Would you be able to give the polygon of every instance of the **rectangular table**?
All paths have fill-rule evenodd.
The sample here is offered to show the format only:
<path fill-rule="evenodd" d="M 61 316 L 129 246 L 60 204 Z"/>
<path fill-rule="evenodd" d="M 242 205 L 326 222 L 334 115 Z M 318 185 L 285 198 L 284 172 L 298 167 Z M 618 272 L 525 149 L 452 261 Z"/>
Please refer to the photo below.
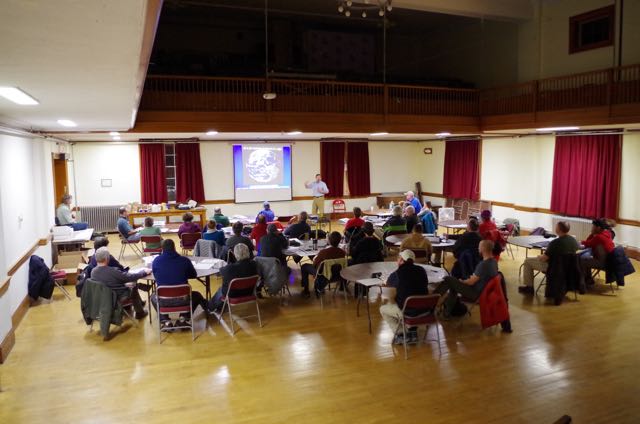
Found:
<path fill-rule="evenodd" d="M 53 247 L 52 252 L 52 256 L 53 264 L 56 264 L 58 261 L 58 251 L 61 246 L 66 246 L 75 245 L 82 246 L 86 242 L 90 241 L 95 229 L 89 228 L 87 229 L 78 231 L 74 231 L 71 235 L 63 237 L 57 237 L 53 238 L 52 243 Z"/>
<path fill-rule="evenodd" d="M 154 218 L 159 217 L 164 217 L 166 224 L 169 224 L 170 217 L 175 216 L 183 217 L 181 216 L 188 212 L 192 213 L 195 217 L 199 217 L 199 220 L 201 227 L 205 227 L 207 220 L 207 209 L 203 207 L 196 208 L 187 210 L 171 209 L 166 210 L 157 212 L 130 212 L 128 218 L 131 225 L 133 226 L 135 218 L 142 218 L 150 217 Z"/>

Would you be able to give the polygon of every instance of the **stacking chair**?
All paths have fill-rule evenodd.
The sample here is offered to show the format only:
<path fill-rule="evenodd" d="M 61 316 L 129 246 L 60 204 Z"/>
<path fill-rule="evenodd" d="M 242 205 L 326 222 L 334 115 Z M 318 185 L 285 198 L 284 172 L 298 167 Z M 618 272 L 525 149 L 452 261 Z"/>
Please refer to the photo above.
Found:
<path fill-rule="evenodd" d="M 67 278 L 67 275 L 65 271 L 51 271 L 50 274 L 54 282 L 54 286 L 60 290 L 69 301 L 71 301 L 71 297 L 69 293 L 63 285 Z"/>
<path fill-rule="evenodd" d="M 440 355 L 442 353 L 440 339 L 439 328 L 439 324 L 435 310 L 437 303 L 441 296 L 436 294 L 430 294 L 432 295 L 411 296 L 405 299 L 402 311 L 402 319 L 398 324 L 398 328 L 396 328 L 394 334 L 397 334 L 400 326 L 402 327 L 403 337 L 403 343 L 405 359 L 408 359 L 407 340 L 406 328 L 409 327 L 425 326 L 425 332 L 423 342 L 427 340 L 428 326 L 435 323 L 436 329 L 438 346 Z M 407 310 L 418 311 L 418 315 L 407 315 Z"/>
<path fill-rule="evenodd" d="M 408 248 L 403 250 L 410 250 L 414 253 L 415 257 L 415 262 L 425 263 L 427 264 L 431 264 L 431 259 L 428 254 L 427 250 L 423 249 Z"/>
<path fill-rule="evenodd" d="M 345 213 L 346 211 L 346 205 L 344 200 L 342 199 L 337 199 L 333 200 L 332 205 L 333 213 Z"/>
<path fill-rule="evenodd" d="M 317 280 L 319 276 L 329 274 L 330 276 L 329 280 L 324 290 L 331 290 L 331 284 L 335 284 L 333 291 L 333 296 L 335 296 L 338 289 L 343 280 L 338 276 L 334 275 L 334 272 L 338 272 L 347 267 L 347 258 L 331 259 L 327 259 L 321 262 L 316 271 L 315 280 Z M 345 304 L 347 301 L 348 281 L 344 281 L 344 294 Z M 320 298 L 321 308 L 323 308 L 323 303 L 324 293 Z M 325 267 L 328 267 L 328 272 L 325 274 Z"/>
<path fill-rule="evenodd" d="M 501 233 L 506 244 L 506 245 L 505 249 L 512 258 L 513 259 L 515 259 L 512 247 L 513 246 L 509 243 L 508 242 L 509 238 L 513 235 L 514 229 L 515 228 L 514 224 L 506 224 L 505 226 L 506 230 L 502 231 L 501 232 Z"/>
<path fill-rule="evenodd" d="M 192 333 L 192 340 L 195 340 L 194 326 L 191 302 L 191 286 L 188 284 L 180 284 L 182 285 L 166 286 L 159 286 L 156 288 L 157 302 L 158 325 L 159 333 L 159 343 L 161 344 L 163 340 L 162 335 L 163 331 L 167 332 L 175 329 L 190 328 Z M 175 326 L 163 329 L 161 319 L 161 315 L 171 314 L 169 313 L 189 313 L 189 325 Z M 165 301 L 184 297 L 189 298 L 185 305 L 179 306 L 160 306 Z"/>
<path fill-rule="evenodd" d="M 141 239 L 143 250 L 142 249 L 143 254 L 147 254 L 149 255 L 162 253 L 162 247 L 154 248 L 148 248 L 146 244 L 158 244 L 162 242 L 162 237 L 159 235 L 154 235 L 152 236 L 142 236 Z"/>
<path fill-rule="evenodd" d="M 189 251 L 194 249 L 196 242 L 203 236 L 199 231 L 195 233 L 185 233 L 181 234 L 180 239 L 180 243 L 182 250 L 182 255 L 188 255 Z"/>
<path fill-rule="evenodd" d="M 222 311 L 218 316 L 219 321 L 222 323 L 225 309 L 228 311 L 232 335 L 235 335 L 234 320 L 232 313 L 232 307 L 244 304 L 254 303 L 256 307 L 257 315 L 260 327 L 262 327 L 262 325 L 256 289 L 259 279 L 259 275 L 241 278 L 236 278 L 231 281 L 228 288 L 227 293 L 224 294 L 222 299 L 224 303 L 223 306 Z M 249 290 L 250 288 L 253 294 L 240 296 L 232 296 L 231 292 L 235 290 Z"/>
<path fill-rule="evenodd" d="M 143 255 L 142 251 L 138 245 L 140 242 L 140 240 L 130 241 L 125 238 L 122 234 L 118 233 L 120 238 L 121 246 L 120 252 L 118 260 L 122 260 L 127 246 L 131 249 L 133 253 L 141 259 Z"/>

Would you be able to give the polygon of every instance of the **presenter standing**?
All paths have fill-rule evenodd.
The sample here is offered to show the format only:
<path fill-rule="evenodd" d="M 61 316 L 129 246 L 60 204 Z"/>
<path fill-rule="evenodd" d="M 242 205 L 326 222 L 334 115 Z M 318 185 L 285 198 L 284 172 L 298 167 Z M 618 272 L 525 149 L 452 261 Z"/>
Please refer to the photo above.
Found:
<path fill-rule="evenodd" d="M 305 182 L 305 187 L 312 190 L 313 200 L 311 212 L 312 214 L 316 214 L 320 217 L 323 217 L 324 213 L 324 199 L 325 195 L 329 193 L 327 186 L 322 180 L 320 174 L 315 174 L 315 181 L 311 182 Z"/>

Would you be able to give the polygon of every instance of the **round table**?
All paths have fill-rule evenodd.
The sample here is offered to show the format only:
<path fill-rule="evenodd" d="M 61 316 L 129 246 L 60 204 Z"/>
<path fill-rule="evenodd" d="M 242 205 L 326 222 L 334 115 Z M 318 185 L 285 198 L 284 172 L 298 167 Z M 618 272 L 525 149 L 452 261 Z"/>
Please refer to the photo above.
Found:
<path fill-rule="evenodd" d="M 398 246 L 406 239 L 412 235 L 408 233 L 406 234 L 398 234 L 387 236 L 385 239 L 387 242 Z M 430 241 L 431 245 L 440 243 L 440 238 L 432 234 L 423 234 L 423 237 Z"/>
<path fill-rule="evenodd" d="M 398 266 L 396 262 L 387 261 L 385 262 L 376 262 L 352 265 L 342 269 L 340 274 L 343 279 L 354 282 L 354 284 L 360 284 L 364 289 L 364 296 L 367 300 L 367 311 L 369 330 L 371 335 L 371 318 L 368 297 L 368 292 L 371 287 L 382 287 L 386 286 L 386 282 L 389 275 L 397 270 Z M 434 283 L 440 283 L 448 275 L 447 271 L 442 268 L 423 264 L 415 264 L 422 267 L 426 270 L 429 284 Z M 358 296 L 358 300 L 356 312 L 359 317 L 359 307 L 362 296 Z M 375 273 L 381 273 L 380 278 L 371 277 Z"/>

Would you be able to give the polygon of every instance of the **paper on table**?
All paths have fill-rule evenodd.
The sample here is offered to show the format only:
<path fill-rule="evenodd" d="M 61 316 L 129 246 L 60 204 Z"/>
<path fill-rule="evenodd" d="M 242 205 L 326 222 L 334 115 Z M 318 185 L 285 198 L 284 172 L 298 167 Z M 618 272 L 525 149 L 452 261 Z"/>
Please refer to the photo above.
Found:
<path fill-rule="evenodd" d="M 384 281 L 382 279 L 378 278 L 367 278 L 365 279 L 361 279 L 357 280 L 357 283 L 362 285 L 369 286 L 380 286 L 385 285 Z"/>
<path fill-rule="evenodd" d="M 206 270 L 214 268 L 212 267 L 214 266 L 210 263 L 194 263 L 194 268 L 197 270 Z"/>

